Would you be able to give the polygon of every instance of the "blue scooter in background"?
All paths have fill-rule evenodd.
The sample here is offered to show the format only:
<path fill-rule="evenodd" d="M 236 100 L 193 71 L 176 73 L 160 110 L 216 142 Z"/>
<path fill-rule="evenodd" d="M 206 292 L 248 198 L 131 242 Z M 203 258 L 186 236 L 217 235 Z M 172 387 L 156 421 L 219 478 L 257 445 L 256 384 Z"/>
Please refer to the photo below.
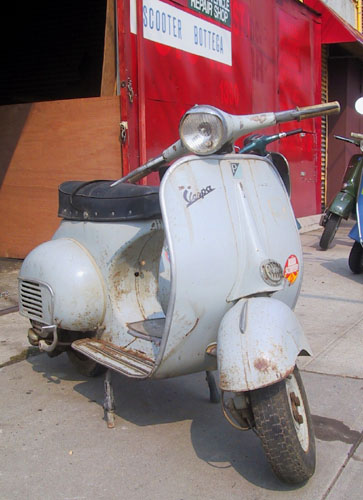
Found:
<path fill-rule="evenodd" d="M 350 253 L 348 263 L 350 268 L 353 273 L 358 274 L 363 273 L 363 171 L 362 169 L 360 180 L 357 197 L 356 204 L 356 213 L 357 221 L 350 232 L 349 237 L 355 240 Z M 352 133 L 352 136 L 357 139 L 363 140 L 363 134 Z"/>

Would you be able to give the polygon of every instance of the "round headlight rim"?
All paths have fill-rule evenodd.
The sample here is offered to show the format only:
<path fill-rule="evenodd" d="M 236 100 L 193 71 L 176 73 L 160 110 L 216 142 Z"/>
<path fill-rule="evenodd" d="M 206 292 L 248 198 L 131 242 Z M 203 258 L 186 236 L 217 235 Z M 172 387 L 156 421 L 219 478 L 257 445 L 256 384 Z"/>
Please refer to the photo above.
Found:
<path fill-rule="evenodd" d="M 206 105 L 202 106 L 198 105 L 193 108 L 187 111 L 182 118 L 180 122 L 179 129 L 179 135 L 182 142 L 186 149 L 188 149 L 190 152 L 199 156 L 205 156 L 213 154 L 219 151 L 224 145 L 227 141 L 226 136 L 227 138 L 227 124 L 224 116 L 219 109 L 212 106 Z M 192 115 L 199 115 L 197 114 L 212 115 L 219 119 L 221 125 L 222 133 L 218 142 L 216 146 L 205 152 L 201 152 L 191 148 L 187 140 L 185 140 L 185 136 L 183 132 L 183 125 L 188 117 Z"/>

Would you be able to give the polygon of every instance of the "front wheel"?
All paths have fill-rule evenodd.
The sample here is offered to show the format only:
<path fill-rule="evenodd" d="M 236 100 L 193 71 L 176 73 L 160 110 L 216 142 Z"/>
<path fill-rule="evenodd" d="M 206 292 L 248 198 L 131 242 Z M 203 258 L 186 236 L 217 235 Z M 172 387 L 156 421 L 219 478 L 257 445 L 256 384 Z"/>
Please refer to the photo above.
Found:
<path fill-rule="evenodd" d="M 276 475 L 283 481 L 290 484 L 299 484 L 309 479 L 315 471 L 316 458 L 314 434 L 310 412 L 303 384 L 297 366 L 293 373 L 285 379 L 270 386 L 255 390 L 250 392 L 250 400 L 255 423 L 255 429 L 260 438 L 268 460 Z"/>
<path fill-rule="evenodd" d="M 338 215 L 334 213 L 329 213 L 329 215 L 325 225 L 324 230 L 321 237 L 319 244 L 322 250 L 327 250 L 333 240 L 341 222 L 342 218 Z"/>
<path fill-rule="evenodd" d="M 348 263 L 350 268 L 353 273 L 358 274 L 362 273 L 363 271 L 363 248 L 361 244 L 359 242 L 355 241 L 350 252 Z"/>

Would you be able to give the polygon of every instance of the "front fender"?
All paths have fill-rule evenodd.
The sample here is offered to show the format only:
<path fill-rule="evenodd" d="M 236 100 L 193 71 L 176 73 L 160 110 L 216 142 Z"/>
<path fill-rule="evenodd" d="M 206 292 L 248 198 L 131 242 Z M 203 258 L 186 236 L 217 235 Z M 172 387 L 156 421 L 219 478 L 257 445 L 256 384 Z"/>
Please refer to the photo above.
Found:
<path fill-rule="evenodd" d="M 217 356 L 220 379 L 220 388 L 226 391 L 239 392 L 252 390 L 272 384 L 284 378 L 293 371 L 297 356 L 303 351 L 311 355 L 310 346 L 294 313 L 286 304 L 276 299 L 265 297 L 256 297 L 248 299 L 243 299 L 238 302 L 225 314 L 219 327 L 217 347 Z"/>
<path fill-rule="evenodd" d="M 343 218 L 348 219 L 350 215 L 354 208 L 355 200 L 355 196 L 353 196 L 349 193 L 341 191 L 336 196 L 332 202 L 329 207 L 329 211 Z"/>

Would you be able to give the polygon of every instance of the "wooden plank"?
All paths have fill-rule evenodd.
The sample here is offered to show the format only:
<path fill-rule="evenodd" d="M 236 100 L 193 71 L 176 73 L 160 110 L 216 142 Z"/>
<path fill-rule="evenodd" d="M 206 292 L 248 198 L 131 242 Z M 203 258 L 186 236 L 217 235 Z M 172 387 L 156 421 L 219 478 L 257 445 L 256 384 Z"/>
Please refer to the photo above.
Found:
<path fill-rule="evenodd" d="M 104 46 L 101 89 L 101 96 L 109 96 L 116 95 L 116 48 L 115 25 L 115 0 L 107 0 Z"/>
<path fill-rule="evenodd" d="M 58 185 L 67 180 L 116 179 L 121 176 L 121 155 L 119 137 L 120 105 L 118 96 L 35 103 L 27 108 L 28 115 L 21 131 L 17 130 L 18 138 L 6 171 L 0 191 L 0 256 L 4 257 L 23 258 L 33 248 L 40 243 L 49 239 L 59 224 L 57 216 L 58 202 Z M 2 150 L 8 151 L 9 148 L 0 148 L 0 155 Z"/>

